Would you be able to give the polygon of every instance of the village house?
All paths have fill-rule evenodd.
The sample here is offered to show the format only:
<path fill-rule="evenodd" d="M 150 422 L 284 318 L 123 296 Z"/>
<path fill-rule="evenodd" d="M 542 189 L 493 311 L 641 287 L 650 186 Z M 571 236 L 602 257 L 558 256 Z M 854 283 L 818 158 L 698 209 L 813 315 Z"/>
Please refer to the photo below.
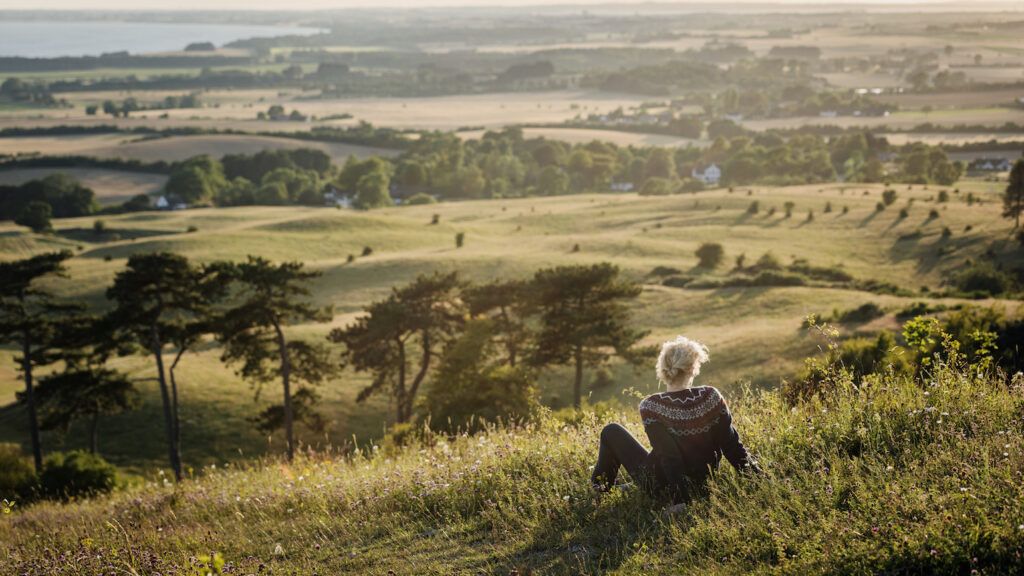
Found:
<path fill-rule="evenodd" d="M 968 171 L 977 172 L 1002 172 L 1011 170 L 1011 163 L 1009 159 L 1005 158 L 976 158 L 968 166 Z"/>
<path fill-rule="evenodd" d="M 702 168 L 700 165 L 694 167 L 691 173 L 692 177 L 706 184 L 718 184 L 722 176 L 721 169 L 715 164 L 713 163 Z"/>

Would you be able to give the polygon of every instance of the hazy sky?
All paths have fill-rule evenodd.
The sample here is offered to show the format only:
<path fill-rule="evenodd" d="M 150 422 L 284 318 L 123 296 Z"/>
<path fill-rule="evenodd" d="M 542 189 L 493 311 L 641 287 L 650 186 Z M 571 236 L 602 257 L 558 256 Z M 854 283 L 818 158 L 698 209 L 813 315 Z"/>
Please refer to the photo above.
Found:
<path fill-rule="evenodd" d="M 280 9 L 310 10 L 355 7 L 407 7 L 448 6 L 519 6 L 540 5 L 633 4 L 650 3 L 651 0 L 405 0 L 171 0 L 0 0 L 0 10 L 76 9 L 80 10 L 95 9 L 161 10 L 190 9 L 225 10 Z M 889 3 L 908 4 L 974 4 L 985 0 L 961 0 L 957 2 L 941 0 L 840 0 L 844 5 Z M 789 4 L 830 4 L 829 0 L 757 0 L 744 2 L 740 3 Z M 675 0 L 671 3 L 712 3 L 705 0 Z M 1006 2 L 1011 6 L 1020 7 L 1024 2 Z"/>

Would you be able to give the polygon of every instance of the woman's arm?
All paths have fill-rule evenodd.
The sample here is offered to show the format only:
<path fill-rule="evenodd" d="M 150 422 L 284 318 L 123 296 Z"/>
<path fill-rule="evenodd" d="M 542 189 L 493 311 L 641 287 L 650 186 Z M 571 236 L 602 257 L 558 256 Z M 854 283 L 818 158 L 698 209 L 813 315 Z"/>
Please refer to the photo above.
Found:
<path fill-rule="evenodd" d="M 743 444 L 737 430 L 733 424 L 731 414 L 726 406 L 724 410 L 724 417 L 723 436 L 721 440 L 722 451 L 727 460 L 740 472 L 746 472 L 761 473 L 762 471 L 757 463 L 750 454 Z"/>

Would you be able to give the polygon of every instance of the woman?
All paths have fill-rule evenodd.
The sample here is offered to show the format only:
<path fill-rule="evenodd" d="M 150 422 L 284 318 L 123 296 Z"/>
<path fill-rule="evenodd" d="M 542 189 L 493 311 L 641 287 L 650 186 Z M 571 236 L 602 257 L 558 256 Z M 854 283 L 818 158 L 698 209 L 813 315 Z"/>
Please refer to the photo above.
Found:
<path fill-rule="evenodd" d="M 598 459 L 592 475 L 592 484 L 597 492 L 607 492 L 614 484 L 621 464 L 626 469 L 632 479 L 653 495 L 666 493 L 675 500 L 685 499 L 690 488 L 699 486 L 724 455 L 735 468 L 742 472 L 760 470 L 741 442 L 724 399 L 718 390 L 712 387 L 692 387 L 693 381 L 709 358 L 707 348 L 699 342 L 679 336 L 662 345 L 656 368 L 658 380 L 668 391 L 648 396 L 640 403 L 640 412 L 652 449 L 650 453 L 619 424 L 609 424 L 602 430 Z"/>

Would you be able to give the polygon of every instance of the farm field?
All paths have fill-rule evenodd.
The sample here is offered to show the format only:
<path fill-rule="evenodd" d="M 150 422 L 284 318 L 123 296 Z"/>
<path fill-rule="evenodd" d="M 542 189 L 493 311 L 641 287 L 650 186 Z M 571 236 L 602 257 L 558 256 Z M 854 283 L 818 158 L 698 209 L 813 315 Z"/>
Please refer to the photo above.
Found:
<path fill-rule="evenodd" d="M 165 161 L 172 162 L 203 154 L 219 157 L 228 154 L 252 154 L 261 150 L 309 148 L 320 150 L 331 156 L 337 162 L 342 162 L 350 156 L 362 157 L 377 156 L 389 157 L 396 154 L 393 150 L 349 144 L 317 142 L 286 138 L 250 135 L 205 135 L 171 136 L 153 138 L 135 135 L 117 134 L 102 134 L 82 136 L 12 137 L 0 138 L 0 154 L 27 154 L 82 155 L 104 158 L 117 158 L 141 160 L 146 162 Z"/>
<path fill-rule="evenodd" d="M 613 143 L 620 146 L 642 146 L 681 147 L 694 146 L 703 147 L 709 144 L 706 140 L 701 140 L 638 132 L 614 130 L 571 128 L 566 128 L 555 126 L 548 127 L 528 127 L 523 129 L 524 138 L 536 138 L 540 137 L 572 143 L 587 143 L 595 140 Z M 485 130 L 459 131 L 459 136 L 464 139 L 478 139 L 484 134 Z"/>
<path fill-rule="evenodd" d="M 167 177 L 162 175 L 112 170 L 81 168 L 22 168 L 24 169 L 0 170 L 0 185 L 18 185 L 30 180 L 41 179 L 51 174 L 60 173 L 66 174 L 96 192 L 96 198 L 100 205 L 109 205 L 118 204 L 138 194 L 156 195 L 163 190 Z"/>
<path fill-rule="evenodd" d="M 119 239 L 106 242 L 91 233 L 93 218 L 58 220 L 54 235 L 32 235 L 7 224 L 0 225 L 0 254 L 9 259 L 62 247 L 75 251 L 69 280 L 54 284 L 62 294 L 101 310 L 105 304 L 103 291 L 130 253 L 168 249 L 202 262 L 257 254 L 278 261 L 298 259 L 324 274 L 312 287 L 316 303 L 333 305 L 336 317 L 329 325 L 293 327 L 293 334 L 315 337 L 352 320 L 364 306 L 418 275 L 435 270 L 457 270 L 472 281 L 528 276 L 538 268 L 561 264 L 610 261 L 646 286 L 634 310 L 636 325 L 652 331 L 647 340 L 654 343 L 681 331 L 705 341 L 715 353 L 704 373 L 705 380 L 729 391 L 742 382 L 769 388 L 794 372 L 821 343 L 799 328 L 805 315 L 853 308 L 870 301 L 881 305 L 889 315 L 855 329 L 867 332 L 894 326 L 891 314 L 917 300 L 843 289 L 809 287 L 689 289 L 663 287 L 651 271 L 661 265 L 688 272 L 696 268 L 695 248 L 703 241 L 719 241 L 725 246 L 727 263 L 743 252 L 751 262 L 769 251 L 785 262 L 801 257 L 818 266 L 840 266 L 856 278 L 891 282 L 913 290 L 926 286 L 936 291 L 962 262 L 991 249 L 1004 256 L 1012 254 L 996 199 L 998 183 L 960 182 L 960 193 L 931 220 L 927 214 L 937 189 L 900 190 L 901 206 L 913 197 L 908 219 L 898 219 L 895 209 L 875 212 L 881 185 L 834 185 L 779 188 L 744 188 L 656 198 L 619 194 L 479 201 L 386 209 L 363 213 L 325 208 L 271 207 L 200 209 L 169 213 L 142 213 L 102 218 Z M 269 445 L 246 421 L 270 400 L 254 401 L 251 388 L 220 363 L 218 350 L 206 348 L 185 357 L 180 373 L 185 431 L 185 460 L 193 465 L 261 454 L 279 444 L 279 437 Z M 305 442 L 320 446 L 379 436 L 391 412 L 385 401 L 374 399 L 364 406 L 353 401 L 366 378 L 347 373 L 337 381 L 323 385 L 324 411 L 330 422 L 326 437 L 303 432 Z M 145 402 L 141 410 L 105 420 L 100 435 L 103 452 L 113 461 L 140 472 L 162 463 L 156 386 L 143 383 Z M 622 399 L 622 389 L 654 390 L 649 371 L 614 366 L 615 387 L 592 390 L 593 400 Z M 547 372 L 540 382 L 544 401 L 557 408 L 570 402 L 567 371 Z M 8 350 L 0 355 L 0 404 L 8 404 L 19 387 Z M 21 439 L 20 416 L 10 410 L 0 415 L 0 441 Z M 115 364 L 142 378 L 152 369 L 142 358 L 124 358 Z M 795 202 L 794 217 L 767 216 L 767 207 Z M 373 255 L 347 263 L 348 254 L 359 254 L 364 246 L 373 247 Z M 452 238 L 459 231 L 466 233 L 466 247 L 456 250 Z M 760 201 L 762 213 L 751 216 L 745 211 L 752 199 Z M 969 207 L 962 199 L 969 191 L 982 201 Z M 955 231 L 948 241 L 939 237 L 943 226 Z M 1011 312 L 1019 304 L 1005 300 L 998 304 Z M 440 214 L 440 225 L 428 225 L 433 213 Z M 815 210 L 815 221 L 805 222 L 806 210 Z M 834 206 L 833 213 L 822 213 L 827 202 Z M 138 429 L 152 429 L 140 440 Z M 715 273 L 727 276 L 730 264 Z M 77 446 L 74 433 L 66 446 Z M 939 257 L 940 245 L 950 252 Z"/>

